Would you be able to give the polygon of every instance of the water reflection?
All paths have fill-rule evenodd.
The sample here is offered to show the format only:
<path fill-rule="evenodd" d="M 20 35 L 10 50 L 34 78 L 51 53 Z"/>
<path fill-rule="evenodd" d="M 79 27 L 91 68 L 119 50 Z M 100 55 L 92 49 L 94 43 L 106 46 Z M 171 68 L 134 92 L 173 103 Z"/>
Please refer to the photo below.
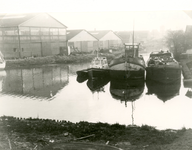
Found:
<path fill-rule="evenodd" d="M 162 83 L 154 81 L 148 80 L 146 80 L 146 85 L 148 89 L 148 90 L 147 94 L 152 95 L 150 94 L 155 94 L 158 98 L 164 102 L 166 102 L 168 100 L 172 99 L 176 96 L 180 94 L 179 93 L 181 85 L 181 81 L 180 79 L 178 80 L 173 81 L 175 82 L 169 83 Z"/>
<path fill-rule="evenodd" d="M 190 81 L 184 81 L 184 87 L 187 88 L 188 88 L 188 89 L 185 95 L 186 96 L 189 98 L 192 98 L 192 81 L 188 80 Z"/>
<path fill-rule="evenodd" d="M 139 99 L 141 96 L 144 90 L 144 80 L 114 80 L 114 79 L 110 81 L 110 92 L 113 98 L 122 101 L 120 102 L 124 102 L 126 107 L 128 102 L 131 102 L 132 114 L 132 125 L 134 125 L 134 116 L 135 104 L 135 100 Z"/>
<path fill-rule="evenodd" d="M 110 92 L 113 98 L 117 99 L 121 101 L 124 101 L 126 103 L 129 101 L 134 101 L 138 99 L 139 99 L 142 94 L 144 90 L 144 80 L 111 80 L 110 83 Z"/>
<path fill-rule="evenodd" d="M 2 87 L 2 93 L 6 94 L 17 95 L 33 97 L 50 98 L 54 96 L 61 89 L 68 84 L 69 80 L 68 74 L 69 70 L 68 66 L 57 66 L 53 67 L 34 68 L 30 69 L 18 69 L 6 70 L 6 76 L 3 80 Z"/>
<path fill-rule="evenodd" d="M 89 89 L 93 92 L 97 92 L 95 91 L 100 92 L 102 92 L 100 91 L 105 92 L 103 87 L 110 81 L 109 78 L 105 77 L 107 78 L 96 78 L 92 79 L 94 78 L 89 78 L 87 82 L 87 85 Z"/>

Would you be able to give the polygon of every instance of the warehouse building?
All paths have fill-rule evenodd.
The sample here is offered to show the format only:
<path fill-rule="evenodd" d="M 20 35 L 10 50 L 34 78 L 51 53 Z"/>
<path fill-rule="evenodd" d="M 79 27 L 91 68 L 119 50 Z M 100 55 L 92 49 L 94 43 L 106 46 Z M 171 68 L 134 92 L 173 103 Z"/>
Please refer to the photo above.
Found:
<path fill-rule="evenodd" d="M 36 57 L 41 57 L 67 53 L 67 46 L 66 29 L 67 27 L 47 13 L 30 13 L 26 14 L 7 14 L 0 17 L 0 50 L 3 54 L 5 58 L 15 58 Z"/>

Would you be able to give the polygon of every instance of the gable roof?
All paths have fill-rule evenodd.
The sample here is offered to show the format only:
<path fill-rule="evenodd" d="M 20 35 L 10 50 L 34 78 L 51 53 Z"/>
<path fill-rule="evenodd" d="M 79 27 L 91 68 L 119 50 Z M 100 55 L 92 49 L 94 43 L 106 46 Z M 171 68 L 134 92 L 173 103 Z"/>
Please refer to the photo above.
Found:
<path fill-rule="evenodd" d="M 185 10 L 184 12 L 192 19 L 192 10 Z"/>
<path fill-rule="evenodd" d="M 32 13 L 28 14 L 7 14 L 3 16 L 0 20 L 0 25 L 4 27 L 11 26 L 17 26 L 22 23 L 28 20 L 37 15 L 37 13 Z"/>
<path fill-rule="evenodd" d="M 82 31 L 83 31 L 83 29 L 80 29 L 76 30 L 67 30 L 67 40 L 69 40 L 75 36 Z"/>
<path fill-rule="evenodd" d="M 112 30 L 98 30 L 96 31 L 89 31 L 89 33 L 90 33 L 95 37 L 98 39 L 100 39 L 104 36 L 109 32 Z"/>
<path fill-rule="evenodd" d="M 19 26 L 21 24 L 29 20 L 38 15 L 42 14 L 46 14 L 48 15 L 55 20 L 60 23 L 64 26 L 67 27 L 64 25 L 56 19 L 47 13 L 21 13 L 19 14 L 8 14 L 4 15 L 1 17 L 0 18 L 0 26 L 5 27 Z"/>
<path fill-rule="evenodd" d="M 97 38 L 87 31 L 83 29 L 77 29 L 75 30 L 67 30 L 67 40 L 69 40 L 76 36 L 78 34 L 83 31 L 87 32 L 87 33 L 98 40 Z"/>

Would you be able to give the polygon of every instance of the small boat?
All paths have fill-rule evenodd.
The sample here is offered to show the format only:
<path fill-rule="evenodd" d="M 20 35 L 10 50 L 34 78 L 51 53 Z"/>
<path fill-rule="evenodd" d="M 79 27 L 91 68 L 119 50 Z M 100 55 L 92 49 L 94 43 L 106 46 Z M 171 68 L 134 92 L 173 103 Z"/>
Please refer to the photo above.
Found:
<path fill-rule="evenodd" d="M 114 79 L 128 79 L 132 80 L 137 79 L 144 79 L 145 77 L 145 62 L 142 56 L 140 55 L 139 57 L 139 44 L 135 43 L 129 44 L 131 43 L 126 43 L 124 44 L 125 50 L 125 54 L 123 54 L 118 57 L 117 57 L 111 61 L 109 65 L 110 69 L 110 77 Z"/>
<path fill-rule="evenodd" d="M 2 53 L 0 51 L 0 70 L 4 70 L 6 65 L 6 62 L 4 58 Z"/>
<path fill-rule="evenodd" d="M 109 69 L 108 62 L 106 57 L 99 57 L 97 53 L 97 56 L 94 58 L 93 59 L 89 67 L 89 68 L 77 71 L 77 73 L 76 71 L 77 75 L 85 78 L 87 77 L 88 78 L 106 78 L 109 74 Z"/>
<path fill-rule="evenodd" d="M 87 69 L 89 77 L 93 79 L 94 78 L 106 78 L 109 74 L 109 69 L 108 62 L 106 57 L 102 57 L 96 56 L 98 57 L 95 57 L 92 61 L 89 69 Z"/>
<path fill-rule="evenodd" d="M 172 53 L 168 51 L 164 51 L 160 50 L 162 51 L 153 52 L 151 53 L 147 62 L 146 73 L 146 78 L 147 80 L 151 80 L 160 82 L 165 83 L 170 83 L 176 80 L 180 80 L 181 78 L 181 67 L 179 63 L 175 60 Z"/>
<path fill-rule="evenodd" d="M 87 80 L 88 78 L 88 69 L 82 69 L 84 70 L 80 70 L 75 73 L 77 73 L 77 77 L 76 80 L 80 83 L 81 83 Z"/>

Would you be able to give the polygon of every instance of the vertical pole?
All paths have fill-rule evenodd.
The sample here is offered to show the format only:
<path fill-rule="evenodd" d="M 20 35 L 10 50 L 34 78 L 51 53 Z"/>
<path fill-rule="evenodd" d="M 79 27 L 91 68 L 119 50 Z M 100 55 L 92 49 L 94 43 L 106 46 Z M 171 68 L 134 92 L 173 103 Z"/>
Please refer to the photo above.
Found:
<path fill-rule="evenodd" d="M 134 19 L 133 22 L 133 38 L 132 36 L 133 40 L 132 38 L 133 46 L 134 56 L 135 58 L 135 54 L 134 43 Z"/>
<path fill-rule="evenodd" d="M 19 58 L 21 58 L 20 47 L 21 49 L 20 40 L 19 27 L 17 27 L 18 33 L 18 38 L 19 50 Z"/>

